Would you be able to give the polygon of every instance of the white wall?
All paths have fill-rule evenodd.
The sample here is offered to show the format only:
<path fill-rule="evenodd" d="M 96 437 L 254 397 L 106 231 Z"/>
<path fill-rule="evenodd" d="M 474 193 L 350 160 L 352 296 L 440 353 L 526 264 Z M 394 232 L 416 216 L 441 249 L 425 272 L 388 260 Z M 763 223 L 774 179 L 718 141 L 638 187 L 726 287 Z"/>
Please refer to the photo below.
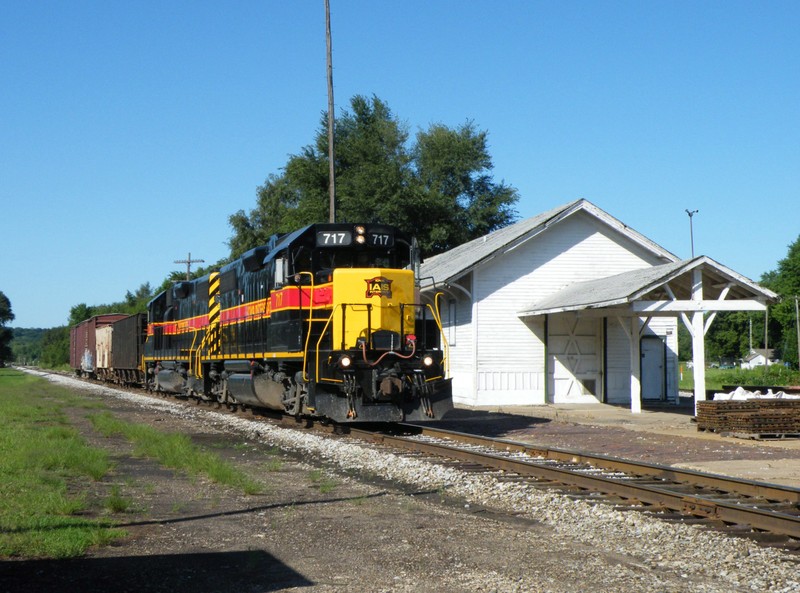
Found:
<path fill-rule="evenodd" d="M 545 403 L 546 375 L 543 320 L 525 322 L 517 316 L 517 312 L 572 283 L 603 277 L 664 262 L 640 246 L 624 238 L 587 213 L 580 211 L 506 254 L 497 256 L 476 270 L 472 278 L 472 295 L 475 302 L 472 311 L 474 344 L 470 353 L 458 344 L 452 351 L 455 400 L 474 405 L 525 405 Z M 628 374 L 625 398 L 629 397 L 630 380 Z M 466 373 L 474 373 L 474 379 L 468 381 Z M 472 382 L 472 392 L 461 391 L 469 387 Z"/>
<path fill-rule="evenodd" d="M 450 373 L 453 380 L 454 402 L 468 405 L 477 405 L 475 384 L 474 343 L 474 328 L 472 322 L 472 305 L 465 294 L 456 289 L 443 298 L 442 313 L 443 328 L 449 344 L 450 360 Z M 471 289 L 471 274 L 462 285 Z"/>

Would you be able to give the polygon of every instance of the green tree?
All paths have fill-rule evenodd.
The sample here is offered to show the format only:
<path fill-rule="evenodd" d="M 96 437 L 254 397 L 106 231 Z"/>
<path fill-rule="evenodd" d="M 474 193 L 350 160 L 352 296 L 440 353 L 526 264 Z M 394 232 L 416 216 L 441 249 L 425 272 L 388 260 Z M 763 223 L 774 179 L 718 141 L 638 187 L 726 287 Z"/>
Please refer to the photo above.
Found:
<path fill-rule="evenodd" d="M 67 325 L 46 330 L 42 338 L 40 366 L 51 368 L 57 368 L 65 366 L 69 364 L 69 351 L 70 329 Z"/>
<path fill-rule="evenodd" d="M 0 366 L 3 366 L 5 362 L 11 360 L 13 355 L 10 345 L 13 335 L 11 329 L 6 327 L 6 324 L 14 320 L 15 317 L 12 311 L 11 303 L 7 296 L 0 290 Z"/>
<path fill-rule="evenodd" d="M 98 313 L 96 311 L 97 307 L 89 306 L 84 303 L 82 303 L 71 307 L 69 316 L 68 325 L 70 327 L 74 326 L 83 321 L 92 317 Z"/>
<path fill-rule="evenodd" d="M 36 364 L 40 361 L 41 355 L 41 344 L 43 335 L 46 330 L 38 328 L 13 328 L 13 339 L 11 343 L 11 347 L 13 354 L 13 359 L 17 362 L 23 364 Z"/>
<path fill-rule="evenodd" d="M 507 225 L 516 218 L 514 207 L 518 199 L 517 191 L 504 183 L 495 183 L 490 174 L 493 165 L 488 151 L 487 132 L 477 130 L 472 122 L 467 122 L 455 130 L 438 123 L 417 134 L 415 151 L 416 177 L 423 189 L 424 201 L 415 219 L 423 223 L 425 241 L 421 244 L 431 252 L 438 253 Z"/>
<path fill-rule="evenodd" d="M 233 230 L 233 235 L 229 241 L 232 257 L 237 257 L 249 249 L 266 243 L 270 236 L 274 234 L 283 233 L 293 230 L 292 219 L 298 219 L 298 226 L 305 224 L 301 217 L 297 215 L 297 192 L 292 187 L 291 182 L 286 174 L 278 176 L 273 174 L 268 177 L 264 184 L 257 189 L 257 206 L 248 214 L 241 210 L 229 217 L 229 222 Z"/>
<path fill-rule="evenodd" d="M 795 304 L 795 299 L 800 293 L 800 235 L 793 243 L 789 245 L 786 257 L 779 261 L 777 269 L 763 275 L 760 282 L 781 296 L 781 301 L 769 308 L 770 322 L 770 344 L 777 349 L 781 359 L 791 364 L 794 369 L 798 367 L 797 319 Z"/>
<path fill-rule="evenodd" d="M 800 236 L 795 242 L 789 245 L 786 257 L 779 261 L 777 269 L 763 273 L 760 283 L 778 294 L 781 298 L 780 302 L 770 306 L 766 316 L 762 313 L 742 312 L 720 313 L 712 325 L 706 338 L 707 354 L 709 359 L 745 356 L 749 351 L 752 334 L 752 348 L 763 348 L 765 344 L 765 320 L 768 323 L 766 341 L 769 348 L 775 349 L 777 357 L 794 367 L 798 368 L 797 321 L 795 310 L 795 295 L 800 294 Z"/>
<path fill-rule="evenodd" d="M 417 236 L 425 254 L 437 253 L 513 222 L 518 195 L 514 188 L 494 182 L 490 175 L 492 164 L 488 149 L 486 132 L 478 131 L 471 122 L 454 130 L 438 123 L 418 133 L 411 147 L 407 127 L 395 117 L 386 103 L 375 97 L 354 96 L 350 103 L 351 110 L 342 114 L 335 123 L 334 140 L 336 187 L 336 220 L 342 222 L 389 222 Z M 234 233 L 229 243 L 233 257 L 266 241 L 271 234 L 288 232 L 303 225 L 328 220 L 328 183 L 327 116 L 323 115 L 314 144 L 304 147 L 299 154 L 291 156 L 281 174 L 272 174 L 257 191 L 257 206 L 248 213 L 240 211 L 228 218 Z"/>

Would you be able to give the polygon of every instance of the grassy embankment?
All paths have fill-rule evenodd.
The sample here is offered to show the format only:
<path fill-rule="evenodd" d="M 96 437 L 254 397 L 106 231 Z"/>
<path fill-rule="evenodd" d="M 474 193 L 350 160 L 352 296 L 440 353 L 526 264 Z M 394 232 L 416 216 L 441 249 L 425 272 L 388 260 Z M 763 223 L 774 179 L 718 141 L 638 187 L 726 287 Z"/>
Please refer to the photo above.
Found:
<path fill-rule="evenodd" d="M 126 534 L 115 526 L 114 514 L 130 509 L 117 487 L 107 487 L 108 496 L 102 501 L 89 494 L 103 489 L 94 488 L 114 467 L 106 451 L 88 446 L 76 429 L 69 424 L 67 408 L 84 410 L 101 434 L 122 434 L 134 444 L 137 454 L 158 460 L 162 465 L 193 475 L 204 475 L 217 482 L 235 487 L 249 493 L 258 492 L 259 486 L 233 467 L 221 461 L 216 455 L 197 448 L 185 435 L 160 433 L 146 426 L 124 423 L 103 410 L 103 404 L 19 371 L 0 368 L 0 529 L 0 557 L 38 557 L 61 558 L 81 555 L 92 545 L 104 545 Z"/>
<path fill-rule="evenodd" d="M 724 369 L 712 368 L 706 369 L 706 390 L 722 391 L 722 386 L 770 386 L 774 387 L 791 386 L 800 386 L 800 372 L 791 370 L 779 365 L 774 365 L 767 368 L 747 369 L 736 368 L 732 369 Z M 685 362 L 680 365 L 682 369 L 679 386 L 681 390 L 689 391 L 693 390 L 694 384 L 693 370 L 685 368 Z"/>

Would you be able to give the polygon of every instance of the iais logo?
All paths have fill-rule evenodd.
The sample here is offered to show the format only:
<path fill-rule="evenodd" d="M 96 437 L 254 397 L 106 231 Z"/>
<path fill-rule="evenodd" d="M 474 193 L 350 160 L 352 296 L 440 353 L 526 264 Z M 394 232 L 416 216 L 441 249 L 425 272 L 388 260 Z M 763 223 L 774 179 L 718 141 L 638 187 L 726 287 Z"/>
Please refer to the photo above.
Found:
<path fill-rule="evenodd" d="M 367 286 L 365 297 L 370 298 L 376 296 L 384 296 L 388 298 L 392 297 L 391 285 L 393 281 L 383 276 L 379 276 L 371 279 L 365 279 Z"/>

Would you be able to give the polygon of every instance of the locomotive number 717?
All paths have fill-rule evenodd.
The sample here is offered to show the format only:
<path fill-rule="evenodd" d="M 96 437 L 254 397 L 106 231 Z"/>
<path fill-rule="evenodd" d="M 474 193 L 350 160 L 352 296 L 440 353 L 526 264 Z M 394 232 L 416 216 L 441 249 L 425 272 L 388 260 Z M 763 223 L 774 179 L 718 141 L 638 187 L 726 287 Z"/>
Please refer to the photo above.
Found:
<path fill-rule="evenodd" d="M 350 243 L 350 238 L 349 233 L 343 232 L 321 232 L 320 235 L 322 239 L 321 243 L 324 245 L 342 245 Z"/>

